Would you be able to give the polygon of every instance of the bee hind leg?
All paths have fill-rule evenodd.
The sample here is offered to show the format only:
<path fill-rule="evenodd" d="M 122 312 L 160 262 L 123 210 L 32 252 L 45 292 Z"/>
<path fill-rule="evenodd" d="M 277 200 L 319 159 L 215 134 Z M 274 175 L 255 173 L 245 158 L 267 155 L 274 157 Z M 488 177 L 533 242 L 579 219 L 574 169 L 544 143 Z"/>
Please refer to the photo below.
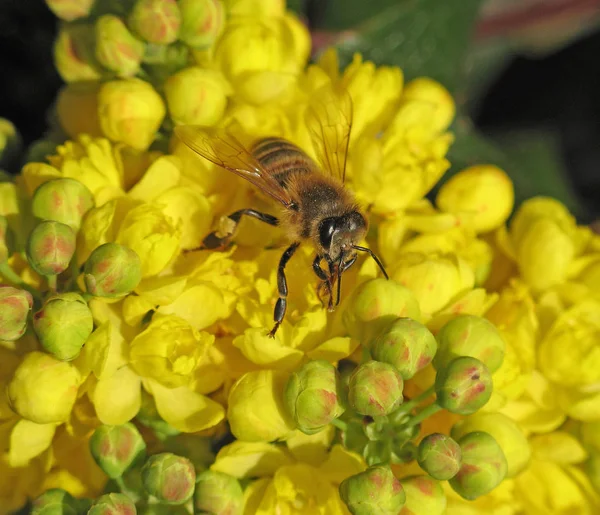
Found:
<path fill-rule="evenodd" d="M 295 242 L 287 248 L 281 257 L 278 267 L 277 280 L 279 298 L 276 303 L 274 311 L 274 316 L 275 324 L 273 328 L 269 333 L 269 337 L 273 338 L 284 318 L 287 306 L 287 293 L 288 295 L 287 281 L 285 275 L 285 267 L 299 246 L 300 242 Z"/>
<path fill-rule="evenodd" d="M 220 249 L 227 247 L 235 233 L 242 216 L 247 216 L 255 218 L 274 227 L 279 225 L 279 219 L 271 215 L 257 211 L 253 209 L 241 209 L 225 217 L 225 223 L 221 229 L 212 232 L 205 237 L 200 247 L 193 249 L 186 250 L 185 252 L 190 252 L 195 250 Z"/>

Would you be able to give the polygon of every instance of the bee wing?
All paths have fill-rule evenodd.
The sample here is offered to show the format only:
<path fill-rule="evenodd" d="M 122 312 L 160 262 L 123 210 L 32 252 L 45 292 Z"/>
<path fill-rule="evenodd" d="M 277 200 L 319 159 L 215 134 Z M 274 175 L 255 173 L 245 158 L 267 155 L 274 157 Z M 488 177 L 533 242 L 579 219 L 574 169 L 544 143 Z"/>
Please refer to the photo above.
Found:
<path fill-rule="evenodd" d="M 176 134 L 188 147 L 201 156 L 215 164 L 242 177 L 287 207 L 291 206 L 293 202 L 290 196 L 283 188 L 247 149 L 233 136 L 225 130 L 198 126 L 177 126 L 174 130 Z"/>
<path fill-rule="evenodd" d="M 324 170 L 344 182 L 345 178 L 346 163 L 353 115 L 353 107 L 352 100 L 348 92 L 344 88 L 327 85 L 317 91 L 307 111 L 306 120 L 316 154 Z"/>

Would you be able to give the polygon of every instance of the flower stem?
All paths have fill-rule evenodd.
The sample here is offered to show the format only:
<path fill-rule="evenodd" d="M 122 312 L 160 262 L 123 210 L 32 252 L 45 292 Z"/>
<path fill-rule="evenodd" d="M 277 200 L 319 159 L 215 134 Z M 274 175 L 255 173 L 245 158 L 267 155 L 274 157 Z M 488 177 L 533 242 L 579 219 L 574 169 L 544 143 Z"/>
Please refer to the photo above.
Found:
<path fill-rule="evenodd" d="M 406 402 L 401 405 L 392 415 L 393 422 L 397 423 L 403 416 L 407 414 L 415 408 L 422 402 L 434 393 L 435 388 L 432 386 L 417 396 Z"/>
<path fill-rule="evenodd" d="M 57 288 L 57 275 L 49 275 L 47 276 L 46 276 L 49 288 L 53 293 L 56 292 Z"/>
<path fill-rule="evenodd" d="M 436 403 L 432 403 L 424 408 L 420 411 L 412 418 L 408 420 L 404 426 L 405 428 L 409 428 L 414 426 L 420 423 L 424 420 L 443 409 L 443 408 Z"/>
<path fill-rule="evenodd" d="M 0 263 L 0 275 L 7 280 L 14 284 L 19 285 L 25 284 L 20 276 L 14 272 L 7 262 Z"/>
<path fill-rule="evenodd" d="M 337 428 L 344 432 L 346 432 L 348 428 L 348 427 L 347 423 L 342 420 L 338 419 L 335 419 L 331 421 L 331 423 L 332 425 Z"/>

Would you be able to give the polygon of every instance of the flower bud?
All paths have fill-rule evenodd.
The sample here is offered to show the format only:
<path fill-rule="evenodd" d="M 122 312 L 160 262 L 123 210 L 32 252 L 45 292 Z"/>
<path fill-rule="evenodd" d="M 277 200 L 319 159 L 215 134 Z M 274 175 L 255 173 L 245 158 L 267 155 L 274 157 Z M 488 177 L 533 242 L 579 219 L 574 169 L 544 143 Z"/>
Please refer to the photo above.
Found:
<path fill-rule="evenodd" d="M 224 114 L 227 103 L 227 96 L 231 94 L 231 88 L 222 74 L 218 71 L 193 66 L 184 69 L 170 76 L 165 83 L 165 94 L 170 115 L 173 121 L 178 124 L 191 125 L 213 126 L 217 124 Z"/>
<path fill-rule="evenodd" d="M 9 341 L 13 341 L 17 340 L 25 333 L 27 325 L 27 317 L 33 305 L 33 299 L 29 291 L 17 289 L 9 286 L 0 285 L 0 340 Z"/>
<path fill-rule="evenodd" d="M 219 0 L 179 0 L 178 4 L 181 14 L 182 21 L 179 33 L 179 39 L 191 47 L 198 50 L 209 48 L 221 33 L 224 26 L 224 20 L 225 16 L 222 2 Z"/>
<path fill-rule="evenodd" d="M 30 515 L 78 515 L 85 512 L 89 506 L 89 501 L 85 499 L 76 499 L 70 494 L 64 490 L 56 488 L 46 491 L 32 502 Z"/>
<path fill-rule="evenodd" d="M 20 161 L 23 141 L 14 124 L 9 120 L 0 117 L 0 167 L 9 169 L 18 165 Z"/>
<path fill-rule="evenodd" d="M 88 17 L 92 7 L 96 0 L 46 0 L 46 3 L 52 12 L 59 18 L 69 22 L 81 18 Z"/>
<path fill-rule="evenodd" d="M 120 493 L 110 493 L 101 496 L 95 500 L 86 515 L 136 515 L 136 507 L 134 503 L 127 495 Z"/>
<path fill-rule="evenodd" d="M 61 27 L 60 31 L 56 39 L 54 47 L 54 58 L 56 69 L 65 82 L 96 81 L 101 78 L 101 69 L 95 58 L 93 50 L 94 46 L 94 35 L 92 26 L 85 24 L 74 24 Z"/>
<path fill-rule="evenodd" d="M 358 366 L 349 378 L 348 390 L 348 401 L 354 410 L 363 415 L 374 416 L 386 415 L 397 409 L 403 400 L 403 380 L 399 372 L 391 364 L 375 361 L 369 361 Z"/>
<path fill-rule="evenodd" d="M 425 437 L 421 442 L 418 449 L 418 455 L 417 460 L 422 469 L 426 472 L 433 478 L 439 480 L 447 480 L 453 477 L 458 472 L 461 462 L 461 450 L 457 442 L 450 437 L 440 433 L 434 433 Z"/>
<path fill-rule="evenodd" d="M 378 278 L 366 282 L 357 287 L 352 294 L 349 304 L 343 315 L 343 320 L 346 327 L 351 336 L 363 341 L 377 334 L 394 320 L 399 317 L 420 318 L 419 304 L 411 291 L 393 280 L 387 280 L 383 278 Z"/>
<path fill-rule="evenodd" d="M 479 360 L 469 357 L 462 357 L 454 360 L 444 369 L 438 371 L 436 376 L 435 387 L 437 398 L 437 403 L 442 407 L 452 413 L 463 415 L 468 415 L 474 413 L 487 403 L 491 396 L 493 385 L 492 377 L 486 366 Z"/>
<path fill-rule="evenodd" d="M 470 356 L 483 362 L 492 374 L 500 367 L 504 359 L 505 343 L 497 328 L 490 322 L 484 318 L 472 315 L 460 315 L 445 324 L 437 334 L 438 350 L 433 360 L 434 367 L 438 370 L 445 367 L 454 359 L 461 356 Z"/>
<path fill-rule="evenodd" d="M 93 329 L 93 317 L 85 301 L 78 293 L 68 292 L 50 297 L 45 302 L 41 310 L 35 313 L 33 320 L 33 327 L 43 348 L 59 360 L 68 361 L 76 358 Z"/>
<path fill-rule="evenodd" d="M 138 71 L 144 54 L 145 46 L 143 42 L 136 38 L 131 34 L 122 20 L 118 16 L 112 15 L 102 15 L 96 22 L 95 28 L 96 34 L 96 58 L 103 66 L 123 77 L 134 76 Z"/>
<path fill-rule="evenodd" d="M 505 172 L 493 165 L 476 165 L 463 170 L 449 179 L 441 188 L 436 199 L 437 206 L 443 211 L 467 217 L 467 225 L 474 228 L 477 233 L 487 232 L 502 226 L 506 221 L 512 210 L 514 202 L 514 188 L 511 180 Z"/>
<path fill-rule="evenodd" d="M 286 4 L 285 0 L 225 0 L 228 13 L 233 16 L 270 17 L 278 17 L 285 14 Z"/>
<path fill-rule="evenodd" d="M 42 352 L 34 351 L 27 354 L 14 373 L 13 378 L 9 383 L 7 393 L 12 408 L 22 417 L 38 424 L 61 423 L 67 420 L 77 397 L 78 389 L 81 379 L 78 369 L 69 363 L 60 361 Z"/>
<path fill-rule="evenodd" d="M 172 505 L 183 504 L 191 498 L 194 492 L 196 476 L 194 466 L 188 459 L 169 453 L 162 453 L 150 457 L 144 465 L 142 469 L 142 481 L 147 492 L 155 497 L 162 503 Z"/>
<path fill-rule="evenodd" d="M 308 361 L 298 370 L 291 375 L 287 383 L 284 394 L 284 400 L 288 411 L 299 429 L 306 434 L 313 434 L 320 431 L 332 421 L 343 413 L 344 409 L 340 403 L 340 396 L 341 386 L 337 371 L 332 364 L 324 360 Z"/>
<path fill-rule="evenodd" d="M 389 466 L 381 466 L 377 465 L 369 468 L 363 472 L 349 477 L 342 482 L 339 487 L 340 495 L 350 512 L 354 515 L 394 514 L 399 512 L 406 500 L 405 492 L 400 482 L 394 475 Z"/>
<path fill-rule="evenodd" d="M 101 469 L 112 479 L 119 477 L 139 459 L 145 455 L 146 445 L 141 435 L 135 426 L 130 423 L 117 426 L 113 426 L 103 425 L 97 428 L 90 439 L 90 450 L 94 459 Z"/>
<path fill-rule="evenodd" d="M 466 434 L 477 431 L 485 432 L 491 435 L 501 447 L 505 456 L 507 463 L 507 477 L 515 477 L 528 466 L 531 455 L 531 449 L 527 438 L 517 423 L 502 413 L 496 413 L 480 412 L 456 423 L 453 427 L 451 432 L 452 438 L 459 439 Z"/>
<path fill-rule="evenodd" d="M 29 262 L 36 272 L 42 275 L 57 275 L 66 270 L 76 249 L 76 236 L 73 230 L 68 225 L 54 221 L 43 221 L 32 230 L 27 243 L 27 255 Z"/>
<path fill-rule="evenodd" d="M 373 359 L 393 365 L 400 373 L 404 380 L 410 379 L 419 371 L 429 364 L 435 355 L 437 348 L 437 343 L 435 337 L 425 326 L 410 318 L 399 318 L 373 340 L 369 347 Z"/>
<path fill-rule="evenodd" d="M 472 432 L 462 437 L 459 442 L 462 454 L 462 462 L 460 470 L 449 482 L 451 487 L 462 497 L 468 500 L 473 500 L 488 493 L 501 483 L 507 474 L 507 463 L 503 451 L 492 436 L 484 432 Z"/>
<path fill-rule="evenodd" d="M 213 515 L 240 515 L 243 513 L 244 501 L 244 495 L 241 487 L 237 479 L 230 475 L 222 472 L 210 470 L 206 470 L 198 475 L 194 496 L 194 503 L 195 513 L 201 513 Z"/>
<path fill-rule="evenodd" d="M 141 262 L 137 254 L 128 247 L 115 243 L 107 243 L 96 248 L 85 263 L 84 272 L 84 280 L 88 292 L 95 296 L 113 298 L 125 295 L 135 289 L 141 280 Z"/>
<path fill-rule="evenodd" d="M 176 0 L 137 0 L 128 18 L 128 22 L 133 31 L 148 42 L 160 44 L 169 44 L 174 42 L 177 38 L 181 22 L 181 15 Z"/>
<path fill-rule="evenodd" d="M 165 115 L 165 106 L 162 99 L 149 83 L 134 78 L 130 79 L 115 80 L 104 83 L 100 89 L 98 96 L 98 111 L 100 126 L 106 137 L 115 142 L 122 142 L 138 150 L 146 150 L 153 141 Z"/>
<path fill-rule="evenodd" d="M 32 201 L 32 211 L 35 216 L 43 220 L 55 221 L 70 226 L 75 232 L 79 229 L 83 215 L 94 206 L 94 199 L 92 194 L 87 187 L 80 182 L 76 180 L 68 178 L 61 178 L 48 181 L 39 186 L 35 192 Z"/>
<path fill-rule="evenodd" d="M 442 515 L 446 513 L 446 509 L 447 501 L 442 487 L 440 483 L 431 477 L 422 475 L 424 476 L 411 476 L 400 480 L 406 495 L 406 501 L 404 506 L 398 515 Z"/>

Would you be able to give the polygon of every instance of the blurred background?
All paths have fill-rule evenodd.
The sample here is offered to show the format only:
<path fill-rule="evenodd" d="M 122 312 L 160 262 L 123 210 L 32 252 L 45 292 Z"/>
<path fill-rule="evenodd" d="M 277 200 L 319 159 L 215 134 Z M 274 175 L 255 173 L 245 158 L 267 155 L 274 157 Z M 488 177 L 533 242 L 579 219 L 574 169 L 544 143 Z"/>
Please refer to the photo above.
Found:
<path fill-rule="evenodd" d="M 514 180 L 519 200 L 538 194 L 560 198 L 584 224 L 600 219 L 600 45 L 600 0 L 369 0 L 289 0 L 288 5 L 300 14 L 313 33 L 315 55 L 327 45 L 336 45 L 345 64 L 357 50 L 378 64 L 393 64 L 402 67 L 407 79 L 425 75 L 441 81 L 456 97 L 459 111 L 453 128 L 456 140 L 449 157 L 453 164 L 451 173 L 473 163 L 491 162 L 504 168 Z M 0 115 L 16 123 L 26 145 L 41 137 L 46 127 L 46 112 L 61 85 L 52 61 L 52 46 L 58 22 L 42 0 L 0 0 Z"/>

